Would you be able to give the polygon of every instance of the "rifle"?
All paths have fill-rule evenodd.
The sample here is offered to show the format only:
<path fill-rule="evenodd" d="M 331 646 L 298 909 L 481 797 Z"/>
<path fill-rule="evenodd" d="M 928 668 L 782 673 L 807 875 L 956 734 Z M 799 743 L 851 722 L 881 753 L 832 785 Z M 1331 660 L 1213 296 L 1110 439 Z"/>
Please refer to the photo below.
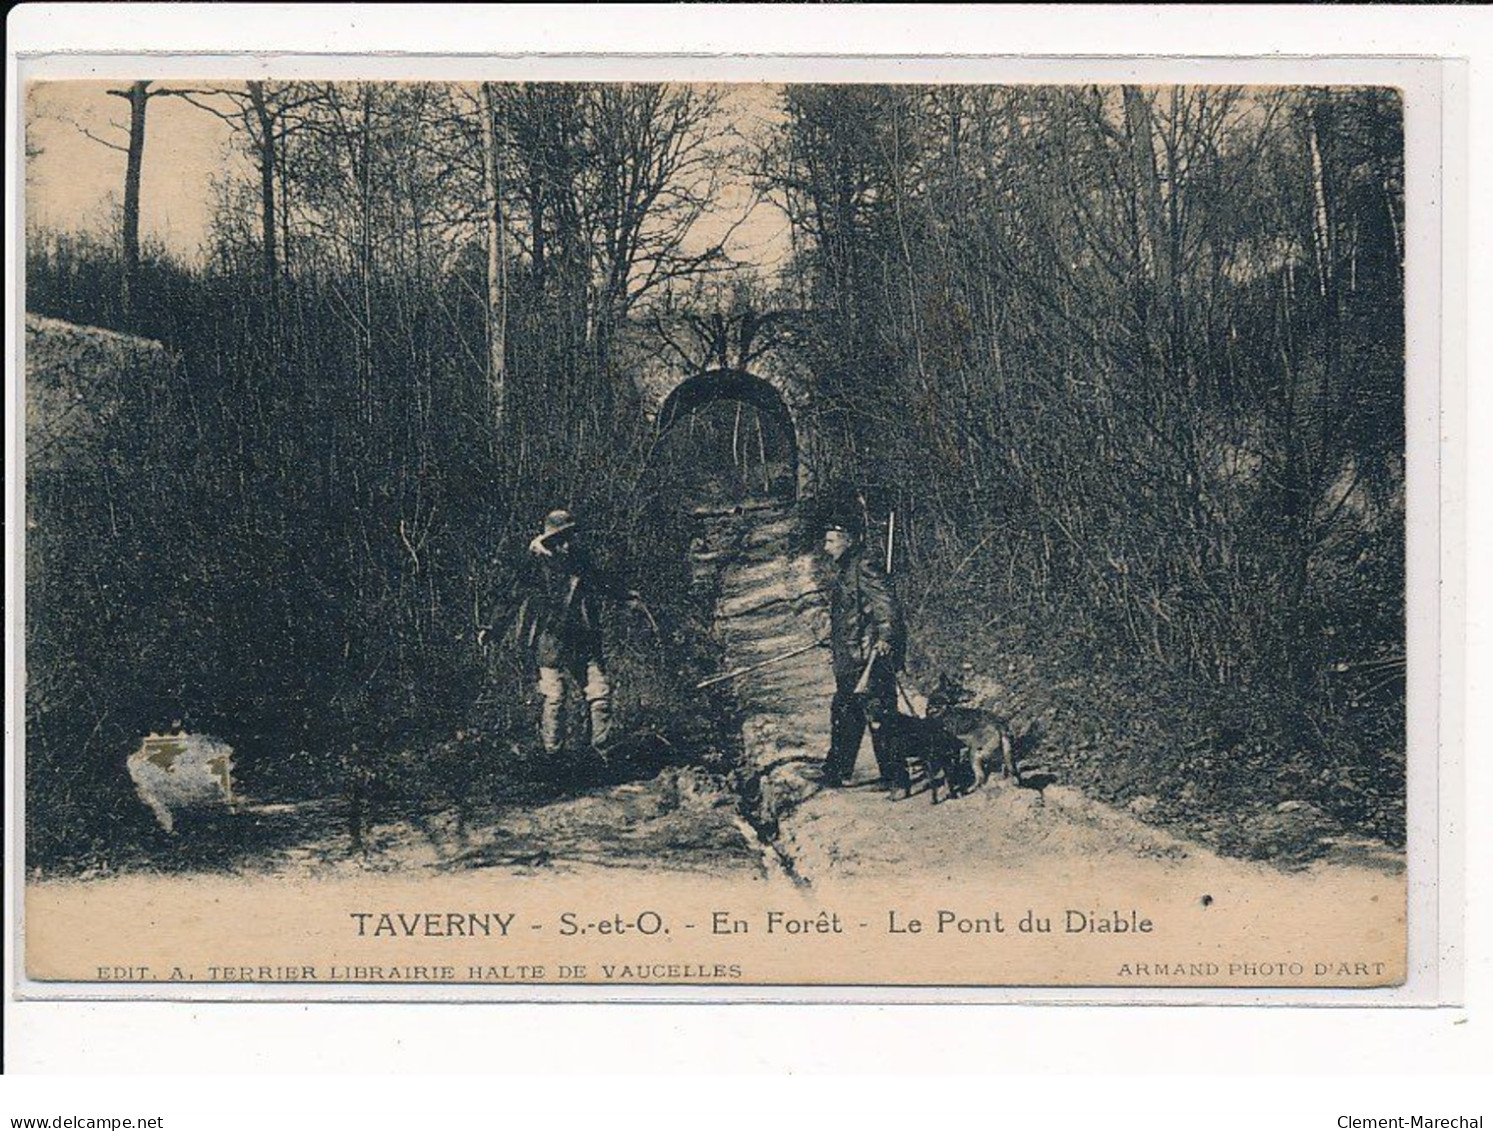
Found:
<path fill-rule="evenodd" d="M 702 681 L 696 685 L 696 691 L 701 689 L 742 676 L 805 653 L 822 645 L 821 641 L 815 640 L 814 642 L 798 647 L 757 663 L 714 676 Z"/>

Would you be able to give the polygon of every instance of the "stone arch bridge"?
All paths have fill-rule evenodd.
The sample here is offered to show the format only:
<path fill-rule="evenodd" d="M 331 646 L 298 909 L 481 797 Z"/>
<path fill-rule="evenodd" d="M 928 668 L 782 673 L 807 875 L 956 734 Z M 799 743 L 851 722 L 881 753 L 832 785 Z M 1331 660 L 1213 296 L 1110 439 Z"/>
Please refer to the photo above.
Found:
<path fill-rule="evenodd" d="M 807 368 L 791 340 L 791 328 L 802 316 L 793 312 L 754 313 L 740 312 L 730 315 L 681 314 L 657 319 L 635 333 L 630 363 L 646 415 L 663 433 L 695 412 L 715 402 L 735 402 L 755 407 L 787 437 L 797 498 L 815 496 L 823 480 L 824 450 L 815 432 L 811 388 Z"/>

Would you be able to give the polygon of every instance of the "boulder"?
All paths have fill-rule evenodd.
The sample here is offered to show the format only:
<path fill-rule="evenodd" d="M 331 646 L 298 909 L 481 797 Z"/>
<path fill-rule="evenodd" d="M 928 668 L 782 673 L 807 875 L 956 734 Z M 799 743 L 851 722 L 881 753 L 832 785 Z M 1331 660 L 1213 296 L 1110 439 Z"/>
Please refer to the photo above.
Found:
<path fill-rule="evenodd" d="M 175 816 L 180 810 L 211 806 L 233 807 L 234 802 L 232 778 L 233 752 L 230 746 L 214 738 L 191 734 L 162 735 L 153 733 L 146 736 L 139 748 L 129 756 L 127 766 L 138 795 L 167 833 L 175 832 Z"/>

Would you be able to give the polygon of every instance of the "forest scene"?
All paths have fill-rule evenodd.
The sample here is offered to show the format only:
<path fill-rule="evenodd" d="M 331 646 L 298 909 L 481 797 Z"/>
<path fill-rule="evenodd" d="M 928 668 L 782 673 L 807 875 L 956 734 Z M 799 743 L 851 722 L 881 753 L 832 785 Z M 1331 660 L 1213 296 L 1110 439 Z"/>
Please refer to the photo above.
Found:
<path fill-rule="evenodd" d="M 314 82 L 261 80 L 218 84 L 149 81 L 28 89 L 27 178 L 64 132 L 79 132 L 119 187 L 100 212 L 69 218 L 28 206 L 24 273 L 28 380 L 25 551 L 26 864 L 38 879 L 170 868 L 232 868 L 308 834 L 352 857 L 371 852 L 388 821 L 458 827 L 662 779 L 677 823 L 691 793 L 718 795 L 768 843 L 792 811 L 751 767 L 748 676 L 699 685 L 752 662 L 718 628 L 734 584 L 723 538 L 764 562 L 812 556 L 831 512 L 853 507 L 907 610 L 909 693 L 949 674 L 1009 719 L 1032 775 L 1221 856 L 1302 868 L 1355 837 L 1398 857 L 1405 847 L 1405 211 L 1401 96 L 1364 87 L 993 86 Z M 609 762 L 548 758 L 538 745 L 534 666 L 518 618 L 527 548 L 558 507 L 639 598 L 606 614 L 621 752 Z M 205 734 L 229 746 L 244 811 L 165 831 L 140 798 L 127 763 L 146 735 Z M 195 249 L 149 228 L 151 163 L 181 161 L 163 126 L 167 110 L 209 125 L 221 148 L 180 167 L 209 218 Z M 668 833 L 710 857 L 725 823 Z M 504 856 L 534 866 L 561 853 L 548 841 Z"/>

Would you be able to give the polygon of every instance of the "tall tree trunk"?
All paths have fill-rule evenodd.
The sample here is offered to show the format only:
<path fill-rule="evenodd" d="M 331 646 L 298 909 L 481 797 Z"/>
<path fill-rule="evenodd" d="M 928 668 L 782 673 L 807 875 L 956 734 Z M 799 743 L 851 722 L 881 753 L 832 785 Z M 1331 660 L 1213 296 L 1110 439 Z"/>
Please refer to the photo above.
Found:
<path fill-rule="evenodd" d="M 146 117 L 151 83 L 148 79 L 132 82 L 125 96 L 130 104 L 130 121 L 123 211 L 121 301 L 124 313 L 131 313 L 137 287 L 140 251 L 140 212 L 141 178 L 146 129 Z"/>
<path fill-rule="evenodd" d="M 283 127 L 274 143 L 276 164 L 280 172 L 278 217 L 280 228 L 280 239 L 279 246 L 282 269 L 286 283 L 289 284 L 292 270 L 291 216 L 290 199 L 290 179 L 286 174 L 289 164 L 287 132 Z"/>
<path fill-rule="evenodd" d="M 359 222 L 359 275 L 361 286 L 362 324 L 360 329 L 362 398 L 365 424 L 372 425 L 374 418 L 372 394 L 373 382 L 373 231 L 374 227 L 372 177 L 373 148 L 372 141 L 372 87 L 365 83 L 361 92 L 361 125 L 358 144 Z"/>
<path fill-rule="evenodd" d="M 279 273 L 276 238 L 276 209 L 275 192 L 276 184 L 275 117 L 270 110 L 265 95 L 263 81 L 249 81 L 246 85 L 256 116 L 259 130 L 258 147 L 258 160 L 260 175 L 262 244 L 262 259 L 266 289 L 272 304 L 277 296 Z"/>
<path fill-rule="evenodd" d="M 485 82 L 481 84 L 481 102 L 487 265 L 488 384 L 495 430 L 502 431 L 507 413 L 506 365 L 507 288 L 504 234 L 498 166 L 496 129 L 491 85 Z"/>
<path fill-rule="evenodd" d="M 1319 471 L 1330 474 L 1326 468 L 1338 375 L 1340 348 L 1341 296 L 1337 269 L 1336 204 L 1328 155 L 1324 152 L 1326 140 L 1333 136 L 1332 106 L 1327 95 L 1313 95 L 1308 105 L 1307 130 L 1312 193 L 1313 241 L 1318 271 L 1318 289 L 1322 304 L 1323 361 L 1320 387 L 1311 410 L 1309 439 Z"/>
<path fill-rule="evenodd" d="M 1164 327 L 1161 339 L 1156 335 L 1163 305 L 1168 304 L 1174 288 L 1167 246 L 1163 201 L 1154 146 L 1152 106 L 1145 93 L 1135 86 L 1124 86 L 1122 90 L 1126 126 L 1130 144 L 1139 253 L 1147 289 L 1140 312 L 1146 323 L 1146 346 L 1159 355 L 1158 359 L 1164 367 L 1171 364 Z"/>

